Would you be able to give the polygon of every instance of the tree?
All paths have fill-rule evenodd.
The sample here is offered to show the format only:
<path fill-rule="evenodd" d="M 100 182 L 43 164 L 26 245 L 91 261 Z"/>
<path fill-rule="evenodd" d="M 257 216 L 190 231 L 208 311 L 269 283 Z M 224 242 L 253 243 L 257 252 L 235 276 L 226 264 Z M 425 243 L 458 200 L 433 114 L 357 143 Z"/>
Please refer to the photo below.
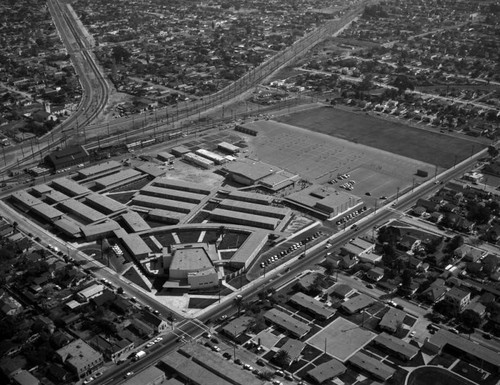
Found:
<path fill-rule="evenodd" d="M 499 151 L 495 146 L 491 145 L 488 148 L 488 153 L 491 158 L 494 158 L 498 156 L 499 152 Z"/>
<path fill-rule="evenodd" d="M 282 368 L 285 368 L 289 366 L 291 361 L 291 358 L 288 352 L 284 350 L 279 350 L 273 357 L 273 361 L 279 366 Z"/>
<path fill-rule="evenodd" d="M 333 275 L 335 270 L 334 265 L 331 261 L 327 261 L 324 263 L 325 273 L 325 274 L 329 276 Z"/>
<path fill-rule="evenodd" d="M 413 271 L 409 270 L 410 269 L 405 269 L 402 274 L 402 287 L 405 288 L 410 288 L 412 284 L 413 280 Z"/>
<path fill-rule="evenodd" d="M 462 313 L 460 318 L 462 323 L 467 329 L 472 330 L 480 326 L 482 321 L 482 320 L 479 314 L 474 311 L 470 309 L 467 309 Z"/>
<path fill-rule="evenodd" d="M 440 301 L 434 305 L 434 308 L 433 308 L 435 312 L 439 313 L 448 318 L 452 318 L 456 316 L 457 314 L 457 310 L 454 304 L 446 300 L 442 300 Z"/>

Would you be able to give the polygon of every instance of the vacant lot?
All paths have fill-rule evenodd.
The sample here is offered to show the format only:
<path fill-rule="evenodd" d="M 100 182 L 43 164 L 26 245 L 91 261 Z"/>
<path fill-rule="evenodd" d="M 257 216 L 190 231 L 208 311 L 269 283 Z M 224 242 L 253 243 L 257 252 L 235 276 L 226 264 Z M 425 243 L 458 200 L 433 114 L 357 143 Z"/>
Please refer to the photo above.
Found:
<path fill-rule="evenodd" d="M 325 339 L 326 341 L 326 352 L 343 362 L 349 358 L 350 356 L 363 347 L 376 336 L 376 334 L 361 328 L 357 325 L 341 317 L 339 317 L 327 327 L 318 333 L 307 342 L 321 350 L 325 349 Z"/>
<path fill-rule="evenodd" d="M 279 117 L 279 121 L 308 129 L 314 131 L 368 146 L 434 165 L 443 168 L 449 168 L 453 166 L 455 161 L 461 161 L 483 148 L 483 145 L 463 139 L 447 135 L 414 128 L 370 116 L 327 107 L 322 107 L 317 109 L 298 112 L 287 116 Z"/>

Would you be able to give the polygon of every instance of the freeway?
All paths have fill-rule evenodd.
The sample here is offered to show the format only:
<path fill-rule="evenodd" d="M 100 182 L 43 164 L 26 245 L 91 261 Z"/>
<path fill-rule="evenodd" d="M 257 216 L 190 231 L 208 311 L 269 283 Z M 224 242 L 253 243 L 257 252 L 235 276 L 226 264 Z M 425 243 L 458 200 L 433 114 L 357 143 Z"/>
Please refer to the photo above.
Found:
<path fill-rule="evenodd" d="M 3 158 L 6 162 L 0 173 L 12 167 L 13 160 L 18 167 L 26 161 L 38 157 L 42 158 L 45 153 L 58 145 L 67 144 L 68 140 L 87 144 L 87 136 L 94 137 L 93 144 L 102 142 L 106 139 L 116 142 L 125 141 L 132 135 L 147 137 L 158 131 L 165 132 L 176 130 L 175 124 L 182 120 L 195 120 L 200 118 L 201 113 L 222 107 L 226 104 L 240 99 L 255 87 L 276 72 L 306 53 L 319 42 L 344 28 L 361 14 L 366 4 L 371 4 L 373 0 L 366 0 L 356 8 L 342 16 L 342 18 L 329 20 L 323 25 L 309 32 L 289 47 L 279 52 L 225 88 L 194 103 L 186 103 L 179 112 L 179 106 L 165 110 L 165 117 L 170 116 L 170 122 L 163 123 L 157 116 L 141 116 L 137 119 L 144 119 L 136 129 L 135 116 L 100 125 L 91 125 L 100 110 L 105 106 L 109 91 L 106 81 L 95 62 L 88 47 L 89 43 L 82 31 L 78 31 L 73 15 L 56 0 L 49 0 L 49 7 L 60 35 L 70 53 L 84 91 L 82 101 L 77 112 L 70 117 L 53 132 L 38 141 L 38 151 L 30 151 L 31 142 L 23 146 L 21 155 L 19 150 L 21 146 L 17 146 L 7 150 L 8 154 Z M 119 133 L 124 131 L 124 136 L 115 136 L 110 140 L 109 135 Z"/>

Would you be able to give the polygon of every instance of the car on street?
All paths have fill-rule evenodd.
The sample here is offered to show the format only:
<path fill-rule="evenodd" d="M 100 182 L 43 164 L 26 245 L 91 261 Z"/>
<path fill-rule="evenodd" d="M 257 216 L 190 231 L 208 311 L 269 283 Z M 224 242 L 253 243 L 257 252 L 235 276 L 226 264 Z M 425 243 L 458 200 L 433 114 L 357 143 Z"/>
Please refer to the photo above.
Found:
<path fill-rule="evenodd" d="M 90 377 L 86 379 L 83 381 L 83 384 L 88 384 L 94 380 L 94 378 L 92 377 Z"/>
<path fill-rule="evenodd" d="M 133 375 L 135 373 L 132 371 L 128 372 L 124 375 L 124 378 L 127 378 Z"/>

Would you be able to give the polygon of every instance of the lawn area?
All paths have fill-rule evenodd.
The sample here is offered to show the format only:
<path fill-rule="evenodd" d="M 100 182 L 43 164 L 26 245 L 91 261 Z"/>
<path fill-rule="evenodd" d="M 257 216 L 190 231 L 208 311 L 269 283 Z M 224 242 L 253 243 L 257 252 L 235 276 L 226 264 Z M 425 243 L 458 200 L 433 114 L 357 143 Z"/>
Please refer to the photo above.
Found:
<path fill-rule="evenodd" d="M 416 369 L 409 374 L 407 384 L 410 385 L 442 385 L 446 384 L 461 385 L 474 385 L 474 383 L 467 380 L 443 368 L 427 366 Z"/>
<path fill-rule="evenodd" d="M 316 109 L 298 112 L 287 116 L 283 116 L 276 120 L 346 140 L 425 162 L 445 168 L 452 167 L 457 156 L 457 163 L 471 155 L 471 151 L 477 152 L 486 146 L 464 139 L 419 129 L 362 114 L 325 107 L 321 107 Z"/>

